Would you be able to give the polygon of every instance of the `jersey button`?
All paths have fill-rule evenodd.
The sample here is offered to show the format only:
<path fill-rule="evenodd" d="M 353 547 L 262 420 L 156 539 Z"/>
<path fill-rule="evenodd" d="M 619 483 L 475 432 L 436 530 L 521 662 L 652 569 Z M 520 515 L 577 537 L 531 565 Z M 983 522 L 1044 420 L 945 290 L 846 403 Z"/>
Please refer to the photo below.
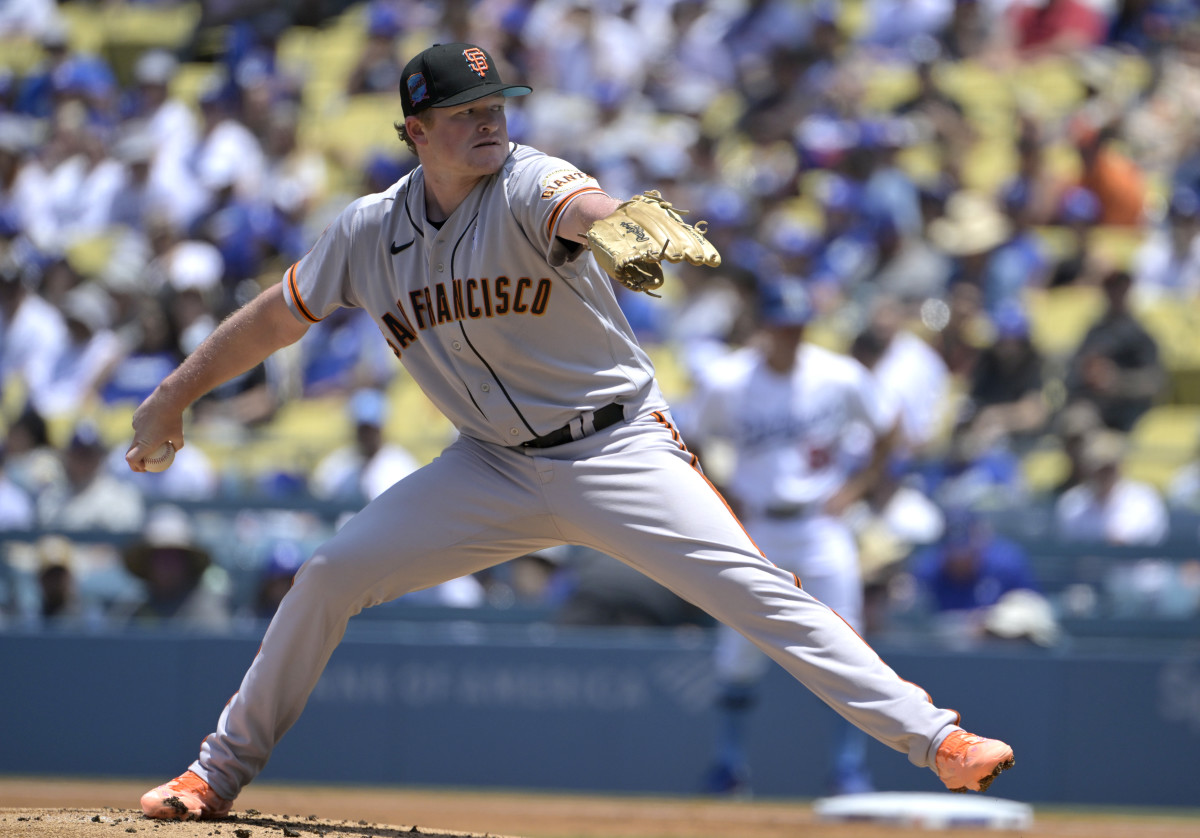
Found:
<path fill-rule="evenodd" d="M 484 392 L 490 392 L 490 384 L 486 383 L 485 383 L 481 385 L 481 390 Z"/>
<path fill-rule="evenodd" d="M 444 268 L 444 264 L 440 263 L 437 266 L 437 271 L 442 272 L 443 272 Z"/>
<path fill-rule="evenodd" d="M 510 435 L 513 436 L 518 436 L 520 432 L 518 428 L 514 427 L 510 429 Z"/>
<path fill-rule="evenodd" d="M 452 348 L 457 351 L 462 349 L 462 343 L 456 340 L 452 342 Z"/>

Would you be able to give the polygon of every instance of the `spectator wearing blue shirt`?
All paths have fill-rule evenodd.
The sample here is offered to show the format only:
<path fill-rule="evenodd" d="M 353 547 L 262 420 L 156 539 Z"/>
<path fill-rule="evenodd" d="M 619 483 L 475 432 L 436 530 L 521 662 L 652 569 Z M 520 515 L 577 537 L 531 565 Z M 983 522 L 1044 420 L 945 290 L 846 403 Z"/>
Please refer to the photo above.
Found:
<path fill-rule="evenodd" d="M 817 310 L 827 311 L 869 276 L 877 260 L 877 246 L 875 240 L 878 224 L 864 203 L 863 186 L 861 182 L 838 174 L 832 174 L 820 185 L 820 198 L 824 221 L 824 231 L 812 257 L 812 288 Z"/>
<path fill-rule="evenodd" d="M 947 510 L 944 535 L 940 541 L 916 554 L 912 566 L 913 575 L 928 597 L 930 605 L 935 613 L 958 612 L 978 612 L 996 604 L 1005 593 L 1019 589 L 1037 590 L 1038 586 L 1026 552 L 1019 544 L 997 534 L 979 514 L 968 508 Z"/>
<path fill-rule="evenodd" d="M 1188 18 L 1195 15 L 1195 10 L 1187 0 L 1118 0 L 1108 26 L 1105 42 L 1115 48 L 1148 56 L 1151 60 L 1157 62 L 1162 52 L 1171 43 L 1173 31 L 1187 22 Z"/>
<path fill-rule="evenodd" d="M 400 85 L 403 68 L 399 55 L 398 42 L 404 34 L 404 16 L 396 6 L 377 0 L 366 5 L 366 37 L 361 55 L 348 76 L 345 91 L 347 95 L 390 93 Z"/>
<path fill-rule="evenodd" d="M 995 316 L 1004 306 L 1022 302 L 1026 288 L 1045 286 L 1050 274 L 1051 260 L 1046 248 L 1034 226 L 1035 208 L 1031 189 L 1019 187 L 1002 195 L 1001 208 L 1009 221 L 1011 232 L 1007 239 L 990 257 L 984 284 L 985 306 L 989 313 Z"/>
<path fill-rule="evenodd" d="M 17 84 L 14 99 L 14 109 L 16 113 L 42 119 L 49 118 L 53 112 L 55 100 L 55 73 L 68 62 L 72 54 L 66 25 L 58 22 L 46 28 L 38 40 L 43 52 L 43 58 L 25 73 Z"/>

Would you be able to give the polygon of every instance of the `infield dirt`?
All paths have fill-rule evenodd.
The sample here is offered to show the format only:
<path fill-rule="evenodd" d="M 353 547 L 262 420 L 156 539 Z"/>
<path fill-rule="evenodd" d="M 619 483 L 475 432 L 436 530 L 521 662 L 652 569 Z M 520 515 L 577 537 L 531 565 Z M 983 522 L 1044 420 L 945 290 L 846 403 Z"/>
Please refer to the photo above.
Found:
<path fill-rule="evenodd" d="M 1037 811 L 1032 829 L 1016 831 L 950 829 L 935 831 L 873 823 L 833 824 L 817 820 L 808 801 L 772 800 L 727 801 L 706 799 L 424 790 L 417 789 L 316 787 L 266 784 L 246 788 L 228 820 L 196 822 L 155 821 L 144 818 L 136 807 L 140 793 L 156 783 L 151 781 L 0 778 L 0 836 L 7 838 L 247 838 L 501 838 L 869 838 L 913 838 L 926 835 L 947 838 L 994 838 L 1003 834 L 1033 838 L 1192 838 L 1200 837 L 1200 812 L 1174 814 Z"/>

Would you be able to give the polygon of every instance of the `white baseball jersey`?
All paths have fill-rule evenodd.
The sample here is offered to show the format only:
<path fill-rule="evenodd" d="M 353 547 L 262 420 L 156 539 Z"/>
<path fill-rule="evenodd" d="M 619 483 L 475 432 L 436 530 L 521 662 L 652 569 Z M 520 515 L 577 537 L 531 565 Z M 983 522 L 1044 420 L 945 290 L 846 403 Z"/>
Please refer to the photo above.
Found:
<path fill-rule="evenodd" d="M 591 259 L 577 259 L 555 234 L 566 207 L 581 194 L 601 191 L 595 179 L 565 162 L 516 143 L 501 173 L 482 180 L 439 229 L 426 220 L 423 169 L 417 168 L 386 191 L 356 199 L 327 229 L 310 252 L 286 274 L 286 299 L 297 317 L 315 323 L 342 305 L 367 309 L 399 359 L 425 393 L 463 434 L 510 447 L 554 430 L 607 403 L 635 401 L 649 410 L 667 407 L 655 385 L 652 364 L 635 339 L 605 275 Z M 605 368 L 595 369 L 597 357 L 607 360 Z"/>
<path fill-rule="evenodd" d="M 721 437 L 733 445 L 737 462 L 728 486 L 748 516 L 775 507 L 800 506 L 820 507 L 833 496 L 861 460 L 861 452 L 855 448 L 851 432 L 856 426 L 865 427 L 876 437 L 888 432 L 897 417 L 892 402 L 884 400 L 869 371 L 854 359 L 811 344 L 801 344 L 795 368 L 784 376 L 770 369 L 757 349 L 742 349 L 714 363 L 699 385 L 687 432 L 700 438 Z"/>

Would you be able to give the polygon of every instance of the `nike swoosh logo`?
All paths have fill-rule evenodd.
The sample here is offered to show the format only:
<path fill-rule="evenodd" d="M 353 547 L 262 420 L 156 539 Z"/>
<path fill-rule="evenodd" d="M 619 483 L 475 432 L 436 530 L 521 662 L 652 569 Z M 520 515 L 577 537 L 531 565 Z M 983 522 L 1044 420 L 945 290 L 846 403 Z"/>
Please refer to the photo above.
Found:
<path fill-rule="evenodd" d="M 416 239 L 402 245 L 398 245 L 393 241 L 390 246 L 391 252 L 394 255 L 402 252 L 413 245 Z"/>

